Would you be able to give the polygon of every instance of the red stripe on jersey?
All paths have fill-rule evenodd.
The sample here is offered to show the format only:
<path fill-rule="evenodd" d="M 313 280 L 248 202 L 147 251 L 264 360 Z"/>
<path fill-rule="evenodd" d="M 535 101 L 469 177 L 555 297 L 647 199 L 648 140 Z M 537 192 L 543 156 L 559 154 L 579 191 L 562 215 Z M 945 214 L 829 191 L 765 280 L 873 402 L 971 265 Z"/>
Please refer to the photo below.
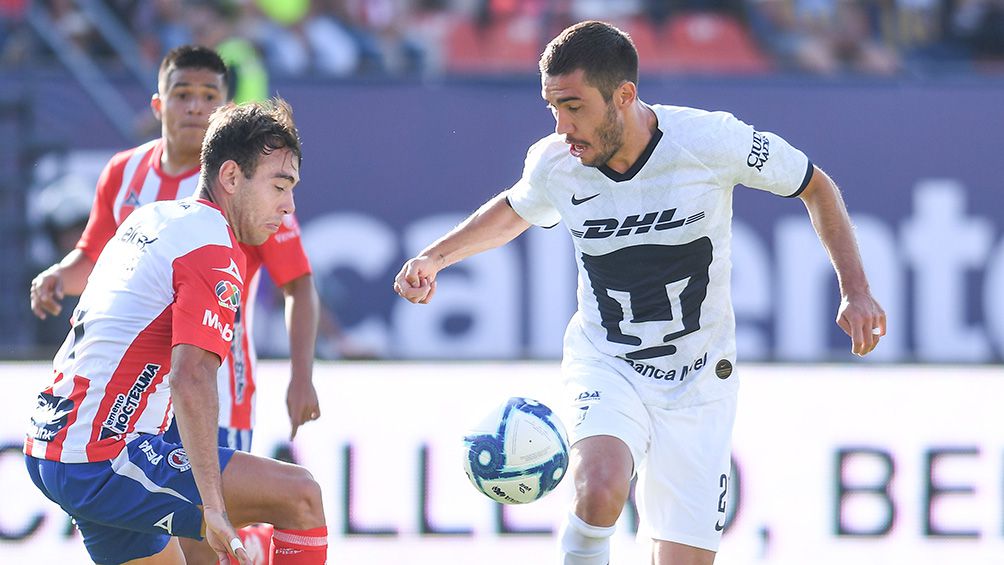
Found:
<path fill-rule="evenodd" d="M 146 153 L 141 159 L 129 184 L 128 190 L 122 202 L 118 219 L 120 225 L 132 212 L 136 207 L 140 193 L 141 193 L 152 162 L 152 158 L 156 150 L 161 144 L 157 144 Z"/>
<path fill-rule="evenodd" d="M 106 460 L 115 456 L 121 449 L 125 434 L 134 430 L 136 421 L 140 418 L 150 396 L 170 371 L 171 349 L 163 346 L 171 340 L 173 310 L 169 305 L 134 338 L 105 386 L 105 392 L 91 425 L 92 431 L 86 450 L 88 461 Z"/>
<path fill-rule="evenodd" d="M 157 201 L 172 200 L 177 199 L 181 179 L 174 177 L 161 179 L 162 181 L 157 194 Z"/>
<path fill-rule="evenodd" d="M 170 418 L 172 411 L 172 404 L 173 398 L 169 398 L 167 408 L 165 412 L 163 421 L 159 427 L 158 432 L 159 434 L 163 434 L 167 429 L 169 425 L 171 418 Z"/>
<path fill-rule="evenodd" d="M 246 330 L 240 332 L 242 341 L 239 353 L 244 366 L 239 369 L 235 367 L 236 361 L 234 354 L 236 348 L 232 347 L 231 354 L 228 358 L 228 363 L 230 379 L 230 401 L 231 405 L 229 427 L 240 429 L 252 429 L 251 421 L 254 393 L 256 388 L 252 373 L 251 358 L 246 343 L 247 339 Z M 238 341 L 236 336 L 234 342 Z"/>
<path fill-rule="evenodd" d="M 114 234 L 117 227 L 114 211 L 115 200 L 123 181 L 124 170 L 135 149 L 114 155 L 102 172 L 98 182 L 94 201 L 86 227 L 76 246 L 92 261 L 96 261 L 104 247 Z"/>
<path fill-rule="evenodd" d="M 47 443 L 45 459 L 58 461 L 62 453 L 62 447 L 68 431 L 73 425 L 76 420 L 79 413 L 79 408 L 82 404 L 85 397 L 89 384 L 88 380 L 80 376 L 73 376 L 73 388 L 68 398 L 73 404 L 74 409 L 67 417 L 67 421 L 63 428 Z M 63 377 L 61 373 L 57 378 L 55 382 L 59 382 Z"/>

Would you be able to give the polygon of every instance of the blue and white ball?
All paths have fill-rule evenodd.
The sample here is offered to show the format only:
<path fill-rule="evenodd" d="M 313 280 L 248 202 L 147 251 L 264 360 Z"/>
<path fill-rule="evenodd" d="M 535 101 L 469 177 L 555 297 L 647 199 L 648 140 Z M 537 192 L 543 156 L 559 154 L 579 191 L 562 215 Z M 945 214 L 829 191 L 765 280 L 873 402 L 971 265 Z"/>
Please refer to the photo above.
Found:
<path fill-rule="evenodd" d="M 463 465 L 467 476 L 477 489 L 495 501 L 506 504 L 524 504 L 538 499 L 555 488 L 566 474 L 568 463 L 568 441 L 564 427 L 556 415 L 544 404 L 527 398 L 513 397 L 491 412 L 476 428 L 463 437 L 467 455 Z"/>

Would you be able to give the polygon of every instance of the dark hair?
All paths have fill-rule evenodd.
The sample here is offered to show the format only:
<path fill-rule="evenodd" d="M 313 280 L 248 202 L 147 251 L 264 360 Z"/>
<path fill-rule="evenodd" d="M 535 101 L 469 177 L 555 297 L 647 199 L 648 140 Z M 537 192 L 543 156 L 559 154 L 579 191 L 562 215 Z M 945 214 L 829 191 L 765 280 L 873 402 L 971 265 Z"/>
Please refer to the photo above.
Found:
<path fill-rule="evenodd" d="M 180 69 L 204 69 L 212 71 L 222 76 L 224 87 L 229 83 L 228 68 L 218 53 L 210 48 L 194 45 L 184 45 L 171 49 L 162 60 L 158 74 L 158 90 L 164 93 L 171 72 Z"/>
<path fill-rule="evenodd" d="M 638 83 L 638 54 L 633 42 L 628 34 L 609 24 L 597 21 L 584 21 L 566 28 L 545 47 L 539 62 L 540 72 L 545 75 L 556 76 L 568 74 L 581 69 L 588 84 L 598 89 L 608 103 L 611 99 L 614 91 L 625 81 Z"/>
<path fill-rule="evenodd" d="M 229 104 L 217 108 L 209 118 L 209 125 L 201 148 L 201 172 L 200 185 L 211 191 L 223 162 L 234 160 L 246 178 L 253 178 L 260 156 L 270 154 L 277 149 L 288 148 L 295 154 L 299 165 L 302 160 L 300 140 L 293 118 L 291 106 L 283 99 L 276 97 L 264 102 L 250 102 L 239 105 Z"/>

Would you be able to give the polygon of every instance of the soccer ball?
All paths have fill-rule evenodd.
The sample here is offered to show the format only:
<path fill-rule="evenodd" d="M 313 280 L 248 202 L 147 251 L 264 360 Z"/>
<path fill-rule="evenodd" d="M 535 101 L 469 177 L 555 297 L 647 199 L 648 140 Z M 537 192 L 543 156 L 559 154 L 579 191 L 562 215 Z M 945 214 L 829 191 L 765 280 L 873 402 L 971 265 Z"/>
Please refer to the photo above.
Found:
<path fill-rule="evenodd" d="M 563 425 L 546 405 L 531 399 L 515 397 L 509 399 L 489 414 L 482 423 L 464 437 L 465 454 L 464 469 L 472 484 L 481 492 L 495 501 L 506 504 L 524 504 L 538 499 L 555 488 L 566 474 L 568 463 L 568 441 Z"/>

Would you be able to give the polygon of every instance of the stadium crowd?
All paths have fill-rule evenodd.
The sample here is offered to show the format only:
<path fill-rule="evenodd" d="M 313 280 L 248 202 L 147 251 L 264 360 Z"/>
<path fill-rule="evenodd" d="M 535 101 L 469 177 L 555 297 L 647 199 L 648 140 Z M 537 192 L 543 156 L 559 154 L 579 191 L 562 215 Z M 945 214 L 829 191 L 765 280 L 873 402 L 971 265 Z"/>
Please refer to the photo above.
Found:
<path fill-rule="evenodd" d="M 25 65 L 51 55 L 51 49 L 30 26 L 29 11 L 38 10 L 61 36 L 92 57 L 109 64 L 121 56 L 108 39 L 108 27 L 122 30 L 136 44 L 141 60 L 152 67 L 169 48 L 188 42 L 210 45 L 258 65 L 275 77 L 332 77 L 434 75 L 445 73 L 532 72 L 544 41 L 572 21 L 597 18 L 609 21 L 632 33 L 646 71 L 705 73 L 797 72 L 824 75 L 850 74 L 889 75 L 951 71 L 999 72 L 1004 55 L 1004 0 L 215 0 L 105 0 L 99 3 L 70 0 L 0 0 L 0 66 Z"/>

